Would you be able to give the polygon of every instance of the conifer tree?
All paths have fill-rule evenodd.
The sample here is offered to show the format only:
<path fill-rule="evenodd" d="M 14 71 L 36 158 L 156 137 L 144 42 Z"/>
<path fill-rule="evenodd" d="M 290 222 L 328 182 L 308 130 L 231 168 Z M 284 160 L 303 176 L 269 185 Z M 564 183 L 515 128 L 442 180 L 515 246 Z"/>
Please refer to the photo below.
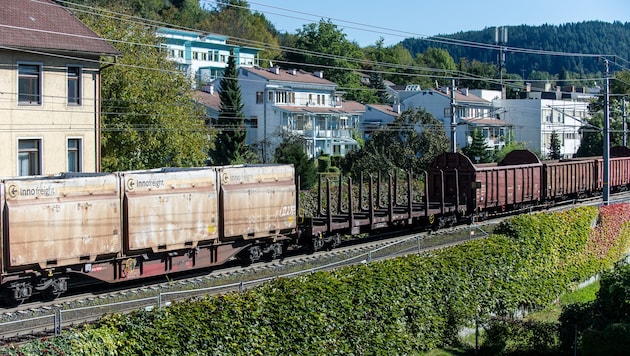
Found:
<path fill-rule="evenodd" d="M 245 163 L 251 156 L 248 152 L 248 148 L 246 144 L 247 130 L 245 124 L 245 120 L 241 92 L 238 81 L 238 71 L 233 51 L 231 51 L 225 71 L 218 90 L 220 100 L 219 115 L 216 126 L 219 132 L 215 142 L 215 147 L 210 153 L 213 165 L 224 165 Z"/>
<path fill-rule="evenodd" d="M 549 155 L 550 159 L 554 159 L 555 160 L 559 159 L 562 157 L 561 152 L 561 143 L 558 135 L 554 129 L 551 134 L 550 145 L 549 149 L 550 149 Z"/>
<path fill-rule="evenodd" d="M 489 149 L 485 139 L 481 131 L 477 129 L 475 129 L 472 134 L 472 140 L 471 144 L 463 149 L 463 153 L 470 158 L 473 163 L 488 163 L 492 161 L 492 153 Z"/>

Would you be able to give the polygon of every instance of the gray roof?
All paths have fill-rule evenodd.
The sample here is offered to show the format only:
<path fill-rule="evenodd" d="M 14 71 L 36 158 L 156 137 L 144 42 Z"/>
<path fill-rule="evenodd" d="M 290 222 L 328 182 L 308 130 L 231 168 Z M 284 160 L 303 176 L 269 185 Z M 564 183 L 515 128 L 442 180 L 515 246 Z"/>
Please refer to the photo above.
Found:
<path fill-rule="evenodd" d="M 66 8 L 49 0 L 0 0 L 0 46 L 12 48 L 38 50 L 47 52 L 87 54 L 92 55 L 116 55 L 120 54 L 115 48 L 97 35 L 77 18 Z"/>

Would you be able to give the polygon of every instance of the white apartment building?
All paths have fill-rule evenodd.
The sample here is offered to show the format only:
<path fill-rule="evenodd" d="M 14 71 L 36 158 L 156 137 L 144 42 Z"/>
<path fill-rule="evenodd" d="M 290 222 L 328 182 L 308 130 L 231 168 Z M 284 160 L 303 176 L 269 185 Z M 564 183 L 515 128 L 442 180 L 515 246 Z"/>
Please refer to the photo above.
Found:
<path fill-rule="evenodd" d="M 167 52 L 168 59 L 177 63 L 179 69 L 187 74 L 198 88 L 221 77 L 226 67 L 230 52 L 233 51 L 237 66 L 251 67 L 257 64 L 259 49 L 231 45 L 226 42 L 229 37 L 215 34 L 205 34 L 198 32 L 167 28 L 159 28 L 156 33 L 163 41 L 162 45 Z"/>
<path fill-rule="evenodd" d="M 275 149 L 285 135 L 296 136 L 303 140 L 305 152 L 311 157 L 317 157 L 322 154 L 343 155 L 359 146 L 352 136 L 353 131 L 358 131 L 360 117 L 365 111 L 365 106 L 357 102 L 343 101 L 336 84 L 324 78 L 323 72 L 312 73 L 299 70 L 283 70 L 276 67 L 265 69 L 258 67 L 239 67 L 239 80 L 244 108 L 244 113 L 249 123 L 248 130 L 248 144 L 257 145 L 264 162 L 269 162 Z"/>
<path fill-rule="evenodd" d="M 542 153 L 543 157 L 549 154 L 550 149 L 552 132 L 556 132 L 561 143 L 561 153 L 564 158 L 570 158 L 578 151 L 580 140 L 579 129 L 589 116 L 588 105 L 587 101 L 570 99 L 564 100 L 532 98 L 534 99 L 495 99 L 492 104 L 499 109 L 501 119 L 513 125 L 514 139 L 525 144 L 527 148 L 533 151 Z"/>

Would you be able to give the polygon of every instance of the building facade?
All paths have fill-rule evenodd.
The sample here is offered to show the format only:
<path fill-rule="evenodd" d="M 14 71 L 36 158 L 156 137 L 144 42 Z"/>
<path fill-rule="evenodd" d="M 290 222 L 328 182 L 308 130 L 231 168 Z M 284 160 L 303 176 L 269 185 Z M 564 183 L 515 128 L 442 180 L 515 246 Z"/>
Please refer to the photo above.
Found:
<path fill-rule="evenodd" d="M 100 99 L 101 56 L 118 56 L 118 51 L 88 28 L 67 9 L 51 1 L 0 0 L 0 23 L 7 25 L 0 27 L 0 141 L 4 142 L 4 148 L 0 152 L 0 159 L 4 164 L 0 166 L 0 176 L 24 176 L 48 174 L 71 171 L 76 172 L 95 172 L 100 170 Z"/>
<path fill-rule="evenodd" d="M 506 146 L 508 135 L 511 129 L 511 124 L 505 121 L 499 120 L 495 117 L 495 109 L 490 101 L 475 95 L 466 88 L 458 90 L 447 87 L 437 89 L 429 88 L 423 89 L 416 85 L 409 85 L 402 87 L 392 87 L 387 90 L 395 96 L 397 104 L 393 104 L 393 113 L 399 113 L 409 109 L 416 109 L 421 108 L 443 123 L 445 134 L 450 138 L 452 134 L 452 122 L 455 121 L 455 147 L 461 149 L 469 145 L 472 141 L 472 135 L 475 130 L 479 130 L 483 135 L 489 150 L 498 150 Z M 380 115 L 385 119 L 392 117 L 391 113 L 385 112 L 385 115 Z M 369 115 L 365 120 L 373 122 L 376 120 Z"/>
<path fill-rule="evenodd" d="M 580 146 L 581 137 L 579 133 L 579 129 L 589 117 L 588 102 L 581 100 L 563 100 L 531 98 L 533 99 L 496 99 L 493 103 L 496 107 L 501 109 L 500 115 L 503 120 L 512 124 L 514 128 L 514 137 L 515 141 L 524 143 L 527 149 L 540 153 L 544 157 L 549 156 L 552 132 L 556 132 L 561 144 L 561 154 L 563 158 L 572 158 Z"/>
<path fill-rule="evenodd" d="M 179 69 L 187 74 L 197 87 L 201 87 L 221 77 L 226 67 L 229 56 L 232 50 L 238 66 L 250 67 L 257 65 L 259 49 L 235 46 L 227 43 L 228 36 L 213 34 L 204 34 L 197 32 L 167 28 L 159 28 L 156 33 L 163 41 L 162 45 L 167 53 L 168 59 L 177 63 Z"/>
<path fill-rule="evenodd" d="M 244 113 L 248 122 L 248 144 L 257 146 L 264 162 L 270 162 L 275 149 L 284 138 L 289 136 L 300 139 L 304 144 L 305 152 L 311 157 L 317 157 L 322 154 L 343 155 L 358 147 L 358 143 L 353 137 L 353 133 L 358 133 L 360 117 L 365 111 L 365 106 L 356 102 L 344 101 L 338 92 L 336 84 L 324 78 L 322 72 L 311 73 L 300 70 L 283 70 L 276 67 L 265 69 L 258 67 L 240 67 L 239 72 L 239 79 L 244 107 Z"/>

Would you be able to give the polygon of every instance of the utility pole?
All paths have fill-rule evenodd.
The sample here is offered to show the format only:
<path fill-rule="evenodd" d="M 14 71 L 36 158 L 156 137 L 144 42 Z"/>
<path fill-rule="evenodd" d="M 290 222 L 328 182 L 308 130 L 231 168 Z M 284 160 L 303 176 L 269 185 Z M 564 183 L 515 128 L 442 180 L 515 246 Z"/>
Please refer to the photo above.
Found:
<path fill-rule="evenodd" d="M 498 66 L 498 72 L 500 82 L 501 98 L 506 100 L 506 89 L 503 82 L 503 77 L 502 72 L 505 65 L 506 57 L 505 50 L 505 46 L 508 40 L 508 34 L 507 27 L 495 27 L 495 44 L 499 45 Z"/>
<path fill-rule="evenodd" d="M 609 181 L 610 181 L 609 176 L 610 144 L 609 129 L 610 119 L 609 96 L 610 96 L 609 89 L 609 63 L 607 59 L 603 60 L 605 66 L 604 111 L 603 153 L 603 205 L 608 205 L 609 201 L 610 188 Z"/>
<path fill-rule="evenodd" d="M 457 148 L 456 137 L 456 130 L 457 126 L 456 117 L 456 113 L 457 107 L 456 109 L 455 92 L 455 80 L 453 77 L 451 80 L 450 96 L 451 100 L 450 106 L 451 104 L 451 151 L 455 153 Z"/>

